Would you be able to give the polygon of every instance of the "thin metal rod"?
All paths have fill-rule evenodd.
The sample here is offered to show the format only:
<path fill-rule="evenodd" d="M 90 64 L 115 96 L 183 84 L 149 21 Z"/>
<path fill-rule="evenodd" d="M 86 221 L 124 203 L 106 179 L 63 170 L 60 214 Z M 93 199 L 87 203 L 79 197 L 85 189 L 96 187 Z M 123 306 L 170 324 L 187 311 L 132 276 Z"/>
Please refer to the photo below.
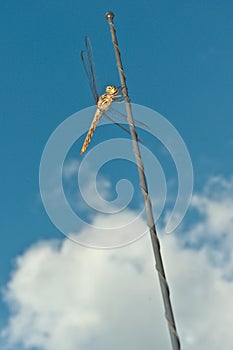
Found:
<path fill-rule="evenodd" d="M 159 280 L 165 311 L 165 315 L 169 330 L 173 350 L 180 350 L 180 343 L 178 334 L 176 328 L 170 297 L 169 287 L 166 278 L 160 249 L 160 245 L 155 226 L 152 210 L 152 206 L 148 191 L 148 189 L 139 147 L 138 142 L 138 138 L 135 127 L 132 113 L 132 109 L 128 93 L 128 89 L 126 83 L 126 76 L 125 76 L 121 59 L 120 50 L 118 44 L 115 27 L 113 23 L 114 14 L 111 12 L 107 12 L 105 16 L 109 24 L 116 58 L 117 66 L 122 87 L 122 91 L 124 98 L 129 126 L 133 144 L 133 148 L 136 160 L 140 182 L 141 189 L 144 200 L 147 218 L 147 224 L 149 228 L 156 265 L 155 266 L 158 273 Z"/>

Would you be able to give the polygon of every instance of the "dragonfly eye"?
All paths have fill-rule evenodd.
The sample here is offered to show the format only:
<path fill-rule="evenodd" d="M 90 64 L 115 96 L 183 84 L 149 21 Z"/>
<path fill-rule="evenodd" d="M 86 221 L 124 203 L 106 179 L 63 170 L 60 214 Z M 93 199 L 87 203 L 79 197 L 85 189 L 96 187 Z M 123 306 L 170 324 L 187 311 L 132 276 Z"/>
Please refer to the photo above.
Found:
<path fill-rule="evenodd" d="M 118 91 L 116 87 L 114 86 L 108 86 L 106 87 L 106 91 L 108 94 L 112 94 L 112 95 L 117 93 Z"/>

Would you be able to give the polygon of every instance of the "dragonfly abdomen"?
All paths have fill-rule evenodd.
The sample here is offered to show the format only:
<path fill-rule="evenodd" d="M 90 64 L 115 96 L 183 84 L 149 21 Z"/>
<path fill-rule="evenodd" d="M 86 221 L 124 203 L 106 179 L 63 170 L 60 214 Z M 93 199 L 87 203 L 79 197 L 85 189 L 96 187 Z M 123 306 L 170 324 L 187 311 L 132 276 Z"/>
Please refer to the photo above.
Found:
<path fill-rule="evenodd" d="M 97 103 L 98 108 L 96 112 L 91 125 L 88 132 L 80 152 L 82 154 L 85 152 L 91 140 L 97 125 L 102 115 L 110 106 L 114 99 L 117 95 L 118 91 L 116 87 L 114 86 L 108 86 L 105 91 L 110 91 L 100 96 L 100 97 Z"/>
<path fill-rule="evenodd" d="M 103 113 L 99 109 L 97 110 L 90 127 L 84 142 L 80 152 L 82 155 L 85 152 L 88 146 L 89 145 L 95 130 L 98 123 Z"/>

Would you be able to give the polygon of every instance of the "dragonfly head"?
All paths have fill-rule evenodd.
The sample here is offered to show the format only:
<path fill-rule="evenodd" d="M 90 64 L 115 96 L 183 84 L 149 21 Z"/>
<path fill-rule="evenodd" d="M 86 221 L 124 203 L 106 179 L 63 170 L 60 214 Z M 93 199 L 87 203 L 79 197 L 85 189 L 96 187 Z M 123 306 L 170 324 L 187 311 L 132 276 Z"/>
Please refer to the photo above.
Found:
<path fill-rule="evenodd" d="M 118 89 L 114 86 L 107 86 L 106 89 L 106 93 L 112 95 L 116 95 L 118 93 Z"/>

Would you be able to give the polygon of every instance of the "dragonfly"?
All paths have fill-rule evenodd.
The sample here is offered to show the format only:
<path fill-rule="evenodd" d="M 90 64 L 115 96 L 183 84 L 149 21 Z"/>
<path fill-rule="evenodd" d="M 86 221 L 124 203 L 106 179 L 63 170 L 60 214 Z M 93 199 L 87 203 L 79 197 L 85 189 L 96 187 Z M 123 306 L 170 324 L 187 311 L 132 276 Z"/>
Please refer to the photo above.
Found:
<path fill-rule="evenodd" d="M 121 102 L 123 98 L 121 91 L 123 87 L 117 87 L 113 85 L 106 86 L 106 92 L 99 97 L 97 90 L 96 78 L 95 71 L 94 62 L 91 44 L 89 39 L 86 35 L 85 40 L 85 44 L 86 50 L 81 51 L 81 57 L 85 72 L 87 76 L 89 83 L 97 108 L 93 119 L 81 149 L 80 153 L 83 154 L 88 147 L 90 143 L 98 123 L 103 115 L 112 122 L 128 133 L 130 134 L 130 131 L 122 125 L 113 120 L 110 116 L 105 113 L 110 107 L 113 102 Z M 118 114 L 122 115 L 119 111 Z M 142 125 L 143 123 L 138 122 Z"/>

